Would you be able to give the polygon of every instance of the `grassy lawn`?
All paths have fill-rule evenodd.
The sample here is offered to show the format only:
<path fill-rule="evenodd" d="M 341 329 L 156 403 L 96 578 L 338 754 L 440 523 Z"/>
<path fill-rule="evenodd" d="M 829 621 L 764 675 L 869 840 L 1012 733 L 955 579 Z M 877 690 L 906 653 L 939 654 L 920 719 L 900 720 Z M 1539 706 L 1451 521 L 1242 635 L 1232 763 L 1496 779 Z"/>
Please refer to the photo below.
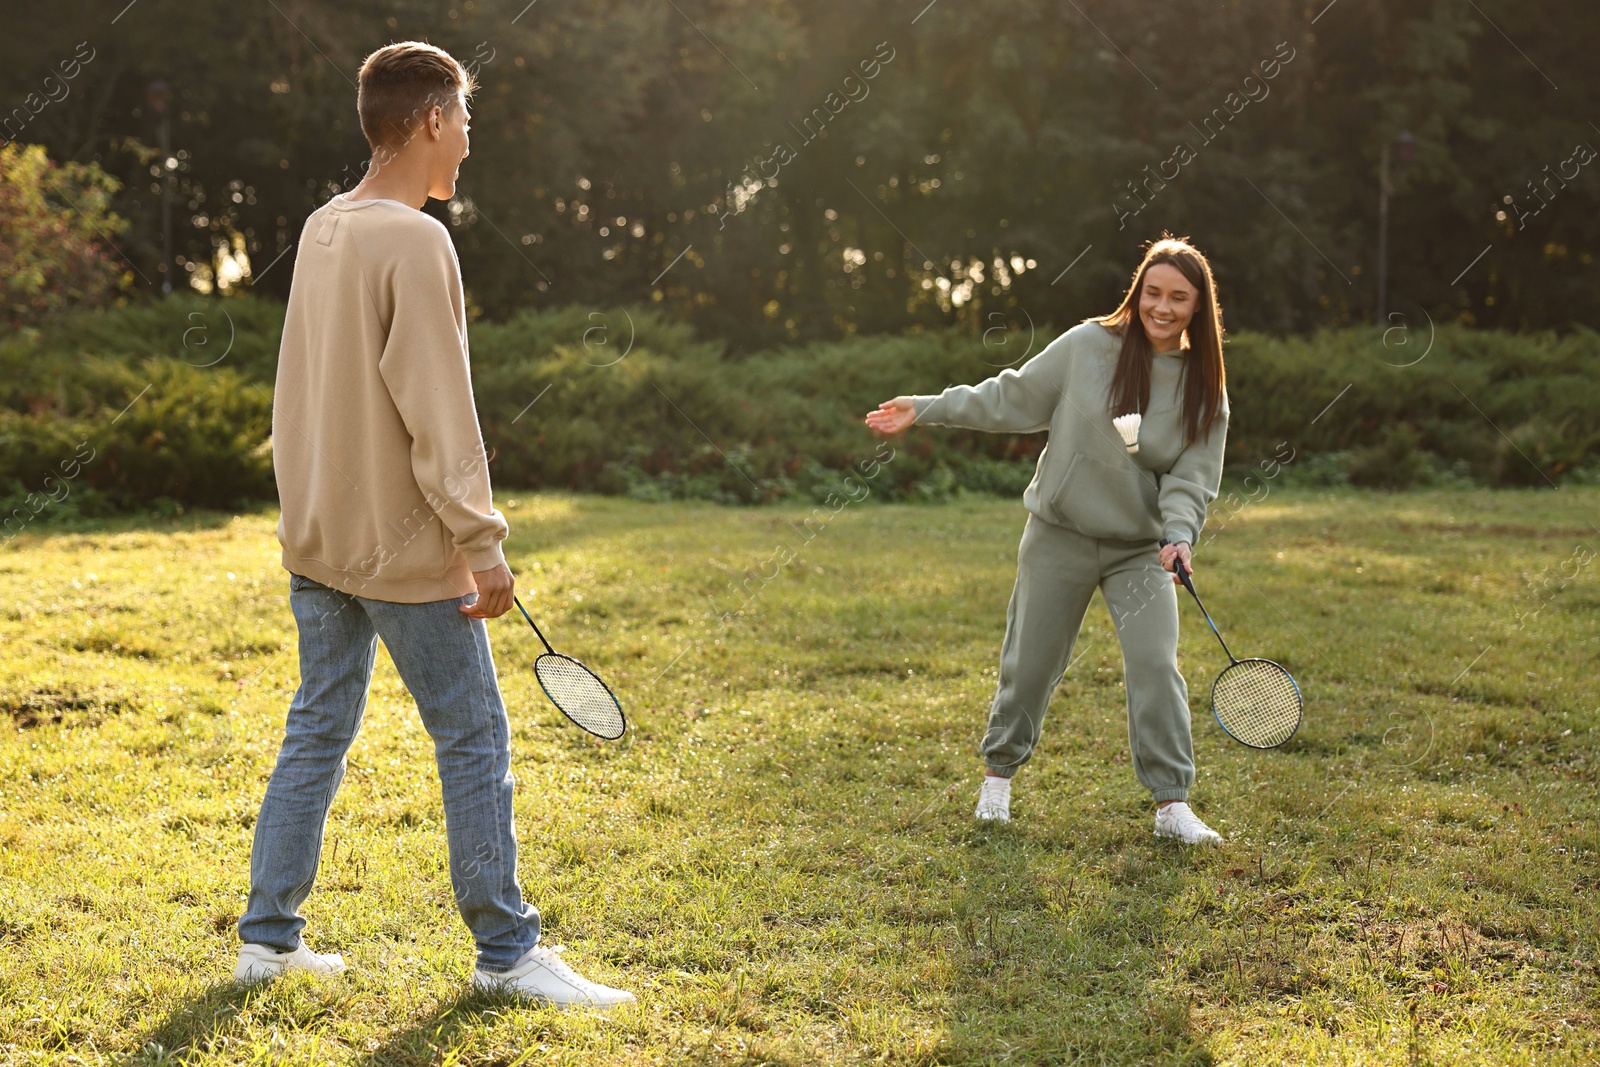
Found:
<path fill-rule="evenodd" d="M 1197 557 L 1198 586 L 1236 653 L 1277 658 L 1302 681 L 1308 718 L 1284 750 L 1256 754 L 1226 739 L 1209 717 L 1207 690 L 1224 657 L 1185 594 L 1181 657 L 1195 711 L 1198 811 L 1229 838 L 1220 850 L 1191 851 L 1150 835 L 1151 806 L 1128 765 L 1120 657 L 1103 604 L 1093 605 L 1034 762 L 1017 778 L 1013 825 L 976 826 L 977 758 L 1024 514 L 1016 502 L 844 507 L 806 544 L 801 507 L 746 510 L 551 495 L 502 500 L 514 525 L 508 554 L 554 642 L 595 665 L 620 690 L 633 730 L 616 745 L 589 741 L 547 704 L 532 680 L 533 634 L 511 617 L 490 624 L 513 722 L 523 887 L 580 971 L 636 991 L 640 1005 L 607 1018 L 539 1010 L 466 992 L 472 945 L 453 910 L 432 749 L 386 657 L 332 817 L 319 886 L 306 907 L 311 946 L 344 953 L 353 970 L 328 982 L 296 977 L 246 993 L 229 984 L 253 824 L 298 672 L 272 513 L 104 523 L 87 531 L 23 535 L 0 550 L 0 709 L 0 1063 L 678 1064 L 967 1063 L 1509 1064 L 1595 1062 L 1600 1054 L 1596 720 L 1600 695 L 1600 583 L 1585 554 L 1600 550 L 1600 490 L 1379 495 L 1283 490 L 1243 510 Z M 748 576 L 749 603 L 737 616 L 731 583 Z"/>

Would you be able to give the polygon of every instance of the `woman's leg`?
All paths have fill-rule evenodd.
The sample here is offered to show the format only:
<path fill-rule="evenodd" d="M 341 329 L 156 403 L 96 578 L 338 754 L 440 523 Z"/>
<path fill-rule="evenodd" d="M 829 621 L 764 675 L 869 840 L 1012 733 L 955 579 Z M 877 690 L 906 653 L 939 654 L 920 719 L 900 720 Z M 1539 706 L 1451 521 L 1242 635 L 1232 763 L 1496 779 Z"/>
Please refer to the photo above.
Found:
<path fill-rule="evenodd" d="M 1160 567 L 1154 547 L 1130 551 L 1105 549 L 1106 567 L 1101 586 L 1122 646 L 1128 706 L 1128 725 L 1132 764 L 1139 781 L 1149 789 L 1157 802 L 1185 800 L 1194 780 L 1194 771 L 1187 689 L 1177 665 L 1178 612 L 1172 576 Z"/>
<path fill-rule="evenodd" d="M 1010 778 L 1029 758 L 1038 741 L 1050 696 L 1066 671 L 1075 640 L 1100 575 L 1095 540 L 1029 516 L 1019 547 L 1017 578 L 1008 608 L 1006 631 L 1001 651 L 998 682 L 981 751 L 990 775 Z"/>

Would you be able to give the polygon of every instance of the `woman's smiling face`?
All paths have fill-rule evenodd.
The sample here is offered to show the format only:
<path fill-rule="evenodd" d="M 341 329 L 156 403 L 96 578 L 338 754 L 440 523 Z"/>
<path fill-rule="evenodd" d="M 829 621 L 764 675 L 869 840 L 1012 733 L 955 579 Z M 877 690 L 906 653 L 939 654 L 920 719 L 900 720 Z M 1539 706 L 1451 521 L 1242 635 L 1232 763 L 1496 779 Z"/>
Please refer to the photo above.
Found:
<path fill-rule="evenodd" d="M 1181 270 L 1168 263 L 1156 263 L 1146 270 L 1139 300 L 1139 314 L 1147 336 L 1155 352 L 1166 352 L 1179 348 L 1182 336 L 1194 313 L 1198 294 Z"/>

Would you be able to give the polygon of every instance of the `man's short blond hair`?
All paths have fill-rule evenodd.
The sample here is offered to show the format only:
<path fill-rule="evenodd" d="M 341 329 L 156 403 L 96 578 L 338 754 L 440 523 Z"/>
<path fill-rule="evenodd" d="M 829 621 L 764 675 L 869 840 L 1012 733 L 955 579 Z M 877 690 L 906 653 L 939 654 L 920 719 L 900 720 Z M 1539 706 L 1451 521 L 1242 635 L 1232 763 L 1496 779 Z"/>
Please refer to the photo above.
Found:
<path fill-rule="evenodd" d="M 410 41 L 386 45 L 365 58 L 358 75 L 358 113 L 363 131 L 372 149 L 401 147 L 411 137 L 416 126 L 435 105 L 448 113 L 463 97 L 470 97 L 478 86 L 471 73 L 446 51 L 424 42 Z"/>

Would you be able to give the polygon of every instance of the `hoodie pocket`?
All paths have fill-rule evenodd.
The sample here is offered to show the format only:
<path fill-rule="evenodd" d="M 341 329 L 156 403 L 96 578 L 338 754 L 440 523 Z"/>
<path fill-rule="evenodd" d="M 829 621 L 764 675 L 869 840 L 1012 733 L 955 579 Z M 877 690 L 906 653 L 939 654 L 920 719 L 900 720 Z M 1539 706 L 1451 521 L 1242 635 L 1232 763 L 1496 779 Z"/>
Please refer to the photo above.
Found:
<path fill-rule="evenodd" d="M 1063 524 L 1087 536 L 1119 540 L 1153 540 L 1161 536 L 1158 488 L 1155 474 L 1129 461 L 1111 464 L 1079 452 L 1072 457 L 1062 482 L 1051 500 L 1051 506 Z"/>

